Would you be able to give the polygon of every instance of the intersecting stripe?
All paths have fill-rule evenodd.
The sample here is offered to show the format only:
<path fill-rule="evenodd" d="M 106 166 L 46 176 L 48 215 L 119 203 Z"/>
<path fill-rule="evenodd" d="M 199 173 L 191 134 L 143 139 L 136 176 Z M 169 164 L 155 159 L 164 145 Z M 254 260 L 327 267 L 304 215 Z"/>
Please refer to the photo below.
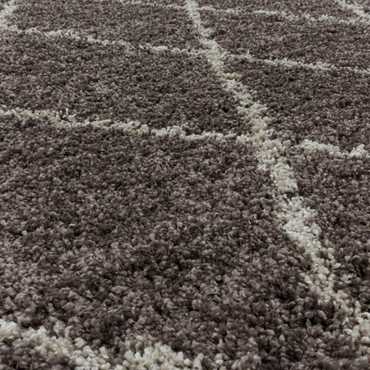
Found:
<path fill-rule="evenodd" d="M 132 52 L 133 53 L 137 50 L 144 49 L 149 50 L 154 53 L 165 53 L 191 55 L 203 55 L 202 51 L 195 49 L 182 49 L 177 47 L 162 45 L 157 46 L 147 43 L 138 44 L 123 40 L 116 40 L 114 41 L 95 37 L 88 33 L 81 31 L 77 31 L 73 29 L 64 29 L 52 31 L 42 31 L 35 28 L 31 28 L 23 30 L 13 26 L 8 31 L 23 34 L 38 34 L 52 39 L 61 37 L 68 38 L 72 40 L 82 40 L 93 44 L 110 45 L 115 45 L 125 47 L 128 53 Z"/>
<path fill-rule="evenodd" d="M 164 45 L 153 45 L 149 43 L 137 44 L 123 40 L 115 40 L 115 41 L 98 38 L 82 31 L 77 31 L 73 29 L 65 29 L 50 31 L 43 31 L 33 28 L 22 30 L 13 25 L 7 28 L 8 31 L 23 34 L 39 34 L 49 38 L 56 38 L 61 37 L 68 38 L 72 40 L 82 40 L 94 44 L 94 43 L 104 45 L 116 45 L 125 47 L 128 53 L 135 53 L 136 50 L 144 49 L 149 50 L 154 53 L 169 53 L 179 55 L 199 56 L 205 54 L 204 50 L 194 49 L 183 49 L 176 47 Z M 289 69 L 290 68 L 300 68 L 312 70 L 320 72 L 333 71 L 350 71 L 350 72 L 362 75 L 370 75 L 370 69 L 362 69 L 354 67 L 338 67 L 335 65 L 328 63 L 321 62 L 313 63 L 306 63 L 287 58 L 279 59 L 266 59 L 258 58 L 249 53 L 240 55 L 231 53 L 224 50 L 223 53 L 228 54 L 228 58 L 238 60 L 246 60 L 252 62 L 260 62 L 267 65 L 278 66 Z"/>
<path fill-rule="evenodd" d="M 364 147 L 364 145 L 360 145 L 356 147 L 350 151 L 341 151 L 338 146 L 327 144 L 320 143 L 310 140 L 305 139 L 298 147 L 307 152 L 324 152 L 328 154 L 332 157 L 345 158 L 366 158 L 370 159 L 370 154 Z"/>
<path fill-rule="evenodd" d="M 89 33 L 72 29 L 64 29 L 49 31 L 43 31 L 33 27 L 25 30 L 21 30 L 15 25 L 10 25 L 8 20 L 17 8 L 17 4 L 15 0 L 10 0 L 0 14 L 0 29 L 7 30 L 12 32 L 32 34 L 42 34 L 50 38 L 64 37 L 76 40 L 82 39 L 91 43 L 98 43 L 104 45 L 119 45 L 127 48 L 127 52 L 133 52 L 137 49 L 146 49 L 156 53 L 168 53 L 190 55 L 199 55 L 204 53 L 204 51 L 195 49 L 182 49 L 178 47 L 163 45 L 153 45 L 149 43 L 136 44 L 121 39 L 117 40 L 108 40 L 93 36 Z M 240 55 L 229 53 L 229 58 L 238 59 L 244 59 L 249 61 L 260 62 L 268 65 L 281 66 L 285 68 L 301 68 L 314 70 L 319 72 L 347 70 L 360 75 L 370 75 L 370 68 L 365 69 L 354 67 L 339 67 L 334 64 L 321 62 L 313 63 L 306 63 L 288 58 L 278 59 L 268 59 L 258 58 L 249 53 Z M 283 12 L 265 11 L 253 11 L 254 14 L 275 15 L 286 17 L 286 19 L 295 20 L 303 16 L 297 16 Z M 179 5 L 164 5 L 139 1 L 127 2 L 121 0 L 120 2 L 124 4 L 140 4 L 148 6 L 171 7 L 178 9 L 184 8 Z M 199 7 L 199 10 L 219 11 L 238 14 L 241 11 L 237 9 L 231 9 L 221 10 L 208 6 L 206 7 Z M 308 15 L 303 15 L 310 21 L 314 19 Z M 325 16 L 321 19 L 332 19 Z M 356 18 L 355 22 L 360 22 Z"/>
<path fill-rule="evenodd" d="M 17 322 L 0 319 L 0 341 L 5 341 L 9 344 L 10 343 L 16 342 L 18 346 L 30 347 L 30 350 L 36 351 L 47 361 L 53 362 L 56 358 L 64 358 L 77 370 L 136 370 L 156 366 L 156 363 L 160 363 L 168 369 L 197 370 L 201 369 L 200 363 L 202 356 L 200 355 L 192 361 L 184 357 L 182 352 L 177 353 L 171 350 L 169 346 L 157 343 L 145 347 L 144 353 L 127 350 L 124 356 L 126 360 L 121 364 L 113 366 L 106 349 L 102 347 L 98 350 L 94 350 L 81 338 L 72 339 L 68 335 L 68 329 L 60 322 L 55 322 L 55 330 L 63 333 L 60 336 L 50 333 L 43 327 L 36 329 L 25 329 L 19 326 Z M 140 342 L 141 338 L 137 337 L 137 342 Z M 130 346 L 129 340 L 126 346 Z"/>
<path fill-rule="evenodd" d="M 187 134 L 181 126 L 173 126 L 160 129 L 151 128 L 147 125 L 134 120 L 130 120 L 122 122 L 113 121 L 109 119 L 104 120 L 86 121 L 77 120 L 74 115 L 63 114 L 50 110 L 7 109 L 0 109 L 0 118 L 5 118 L 14 116 L 22 121 L 33 120 L 40 120 L 44 119 L 48 124 L 52 124 L 54 127 L 62 129 L 72 129 L 80 127 L 92 127 L 107 130 L 118 130 L 136 135 L 148 135 L 161 137 L 166 136 L 171 137 L 175 136 L 186 141 L 203 141 L 223 142 L 233 140 L 242 143 L 252 144 L 255 140 L 247 135 L 226 134 L 210 131 L 205 131 L 200 134 Z M 292 148 L 303 149 L 306 153 L 317 152 L 324 152 L 332 157 L 345 158 L 370 158 L 370 153 L 364 147 L 364 145 L 360 145 L 350 151 L 343 151 L 337 146 L 305 139 L 302 143 Z M 0 123 L 0 127 L 7 124 Z"/>
<path fill-rule="evenodd" d="M 5 3 L 5 5 L 1 11 L 0 12 L 0 32 L 1 30 L 1 29 L 5 29 L 8 27 L 9 27 L 8 19 L 13 13 L 16 9 L 17 8 L 16 1 L 17 0 L 10 0 L 9 2 Z"/>
<path fill-rule="evenodd" d="M 55 317 L 72 326 L 71 337 L 82 337 L 97 349 L 93 341 L 104 333 L 103 341 L 111 353 L 119 349 L 116 341 L 123 336 L 146 332 L 176 350 L 182 350 L 192 358 L 203 352 L 212 363 L 217 363 L 217 354 L 224 354 L 223 339 L 223 332 L 218 333 L 219 322 L 231 324 L 231 333 L 238 338 L 237 351 L 259 361 L 258 334 L 253 334 L 254 328 L 265 334 L 278 329 L 280 316 L 299 328 L 302 320 L 295 313 L 296 303 L 303 308 L 299 297 L 307 297 L 314 306 L 326 310 L 327 305 L 317 302 L 316 296 L 307 296 L 308 289 L 299 274 L 305 258 L 276 227 L 272 213 L 271 182 L 265 172 L 258 171 L 253 146 L 236 143 L 184 142 L 176 138 L 138 137 L 117 131 L 107 131 L 88 127 L 74 130 L 57 130 L 44 119 L 18 119 L 4 117 L 1 121 L 9 126 L 3 132 L 1 156 L 4 169 L 0 177 L 9 183 L 1 186 L 2 207 L 5 211 L 5 230 L 12 253 L 1 253 L 4 259 L 8 256 L 24 261 L 22 268 L 10 262 L 4 279 L 17 290 L 52 303 L 55 309 L 32 323 L 34 329 L 43 324 L 51 333 L 50 319 Z M 60 222 L 69 230 L 71 221 L 95 244 L 87 243 L 71 234 L 67 237 L 76 248 L 73 254 L 48 248 L 49 240 L 45 239 L 38 250 L 43 258 L 55 260 L 52 267 L 39 262 L 39 255 L 32 253 L 33 240 L 16 243 L 14 231 L 23 227 L 34 216 L 37 222 L 50 212 L 56 216 L 48 227 L 52 240 L 63 238 Z M 162 232 L 167 225 L 171 228 L 173 224 L 180 225 L 180 243 L 172 244 L 166 264 L 165 285 L 151 284 L 144 277 L 148 267 L 164 262 L 165 256 L 157 247 L 158 240 L 170 240 Z M 73 213 L 74 207 L 63 206 L 55 199 L 49 204 L 49 191 L 60 193 L 67 203 L 75 204 L 77 192 L 67 190 L 74 182 L 83 188 L 82 214 Z M 92 280 L 119 299 L 108 311 L 105 299 L 90 286 Z M 68 291 L 75 292 L 80 298 L 66 317 L 62 302 Z M 168 275 L 167 267 L 176 266 L 179 255 L 187 250 L 194 251 L 185 262 L 184 268 Z M 115 280 L 107 287 L 104 261 L 112 261 L 118 270 Z M 34 194 L 20 215 L 13 192 L 21 195 Z M 163 315 L 146 313 L 144 309 L 158 299 Z M 131 322 L 131 312 L 137 312 L 138 299 L 144 303 L 143 315 Z M 265 303 L 270 309 L 258 316 L 256 326 L 252 312 Z M 73 286 L 60 296 L 60 291 L 73 275 Z M 23 270 L 32 281 L 17 285 Z M 17 321 L 16 306 L 4 319 Z M 281 280 L 291 288 L 288 296 L 279 288 Z M 64 208 L 72 211 L 70 220 L 65 225 Z M 27 265 L 31 259 L 38 268 L 30 273 Z M 50 187 L 37 177 L 46 172 Z M 214 298 L 216 284 L 221 288 L 220 300 Z M 232 232 L 237 224 L 239 234 L 237 244 Z M 171 307 L 161 299 L 173 295 Z M 232 354 L 227 360 L 229 370 L 236 357 Z M 82 313 L 77 323 L 71 311 Z M 34 280 L 35 272 L 49 278 Z M 106 216 L 106 221 L 96 219 L 102 211 Z M 110 234 L 105 228 L 109 224 L 116 228 Z M 27 171 L 30 180 L 23 184 L 22 179 Z M 100 192 L 100 180 L 109 182 Z M 77 166 L 84 174 L 68 171 Z M 119 285 L 128 286 L 128 290 L 115 290 Z M 61 166 L 66 166 L 66 176 L 60 173 Z M 61 179 L 54 188 L 52 184 L 55 178 Z M 47 201 L 40 208 L 39 197 Z M 232 297 L 227 302 L 225 296 L 231 293 Z M 257 305 L 250 309 L 250 300 Z M 121 351 L 115 359 L 121 361 Z M 137 265 L 131 257 L 139 258 Z M 8 164 L 6 152 L 12 160 Z M 39 149 L 47 151 L 40 156 Z M 235 214 L 235 208 L 244 214 Z M 105 196 L 111 200 L 106 205 Z M 84 181 L 85 174 L 91 180 Z M 202 277 L 196 271 L 206 273 Z M 232 236 L 224 240 L 223 235 Z"/>
<path fill-rule="evenodd" d="M 256 15 L 271 16 L 278 16 L 285 19 L 289 21 L 295 21 L 304 20 L 308 22 L 315 23 L 341 24 L 346 25 L 356 25 L 360 23 L 368 24 L 367 22 L 361 19 L 355 18 L 350 18 L 344 19 L 333 16 L 325 15 L 315 17 L 315 16 L 305 13 L 300 15 L 284 11 L 265 10 L 261 9 L 262 10 L 256 10 L 251 13 Z"/>
<path fill-rule="evenodd" d="M 207 11 L 222 14 L 232 14 L 236 15 L 248 13 L 256 15 L 267 16 L 278 16 L 290 21 L 304 20 L 305 21 L 315 23 L 341 24 L 352 25 L 361 23 L 368 24 L 367 20 L 362 18 L 350 18 L 344 19 L 329 15 L 315 16 L 308 13 L 296 14 L 286 11 L 281 11 L 265 9 L 262 9 L 247 11 L 244 9 L 238 8 L 234 8 L 218 9 L 211 6 L 198 7 L 200 11 Z"/>
<path fill-rule="evenodd" d="M 359 17 L 358 21 L 370 24 L 370 14 L 366 13 L 363 8 L 357 1 L 353 0 L 334 0 L 336 3 L 344 9 L 349 10 Z"/>
<path fill-rule="evenodd" d="M 297 184 L 295 175 L 285 156 L 286 149 L 281 141 L 277 139 L 273 140 L 270 138 L 272 130 L 269 126 L 270 118 L 261 115 L 267 109 L 262 105 L 254 103 L 249 92 L 246 87 L 234 79 L 233 75 L 225 73 L 224 59 L 225 55 L 224 51 L 215 40 L 209 38 L 209 30 L 204 27 L 201 20 L 199 5 L 196 0 L 186 0 L 187 11 L 199 36 L 200 41 L 206 50 L 209 63 L 226 90 L 233 95 L 239 103 L 239 110 L 246 122 L 251 123 L 254 134 L 253 139 L 256 150 L 256 155 L 261 167 L 269 170 L 276 186 L 276 215 L 282 224 L 283 229 L 293 242 L 304 248 L 306 252 L 311 258 L 313 264 L 311 273 L 303 275 L 307 283 L 324 301 L 333 300 L 337 309 L 344 309 L 347 315 L 344 324 L 354 340 L 370 336 L 370 313 L 362 312 L 359 302 L 354 302 L 342 291 L 335 291 L 333 269 L 337 263 L 331 250 L 324 248 L 319 239 L 321 230 L 313 220 L 315 211 L 305 206 L 305 201 L 300 196 L 295 195 L 289 199 L 287 195 L 297 194 Z M 323 258 L 320 253 L 326 251 L 328 258 Z M 362 348 L 362 354 L 369 349 Z M 342 276 L 344 282 L 346 277 Z"/>
<path fill-rule="evenodd" d="M 43 120 L 57 128 L 62 129 L 72 129 L 82 127 L 92 127 L 104 130 L 117 130 L 138 135 L 148 135 L 160 137 L 166 136 L 171 137 L 175 136 L 186 141 L 197 141 L 208 140 L 220 142 L 231 140 L 235 140 L 241 142 L 248 142 L 248 137 L 244 135 L 226 134 L 215 132 L 207 131 L 200 134 L 186 134 L 182 127 L 178 126 L 173 126 L 160 129 L 152 128 L 145 124 L 143 124 L 138 121 L 131 120 L 123 122 L 117 122 L 109 119 L 94 121 L 82 121 L 76 120 L 75 116 L 67 114 L 63 115 L 57 112 L 49 110 L 39 110 L 33 111 L 25 109 L 13 109 L 5 110 L 0 108 L 0 118 L 16 117 L 21 121 L 27 122 L 27 120 Z M 6 123 L 0 123 L 0 127 L 6 125 Z"/>
<path fill-rule="evenodd" d="M 343 24 L 352 25 L 360 23 L 368 24 L 367 19 L 355 17 L 349 18 L 341 18 L 329 15 L 315 16 L 308 13 L 296 14 L 286 11 L 282 11 L 266 9 L 250 10 L 243 9 L 239 7 L 227 8 L 216 8 L 210 5 L 199 6 L 199 11 L 207 11 L 222 14 L 236 14 L 249 13 L 264 16 L 272 16 L 276 15 L 291 21 L 304 20 L 310 22 L 319 22 L 334 24 Z M 165 3 L 165 4 L 154 2 L 143 1 L 139 0 L 133 1 L 118 0 L 123 4 L 128 5 L 140 5 L 178 9 L 183 9 L 184 7 L 178 4 Z M 353 11 L 353 7 L 346 5 L 345 9 Z"/>
<path fill-rule="evenodd" d="M 182 9 L 184 8 L 182 5 L 170 3 L 170 2 L 163 3 L 159 3 L 155 1 L 132 0 L 131 0 L 115 0 L 117 1 L 124 5 L 141 5 L 162 8 Z"/>
<path fill-rule="evenodd" d="M 355 339 L 363 339 L 365 343 L 370 337 L 370 314 L 361 311 L 358 302 L 351 302 L 347 295 L 334 289 L 333 268 L 337 262 L 334 257 L 332 251 L 324 249 L 319 240 L 321 230 L 312 220 L 316 212 L 305 206 L 305 200 L 295 195 L 298 188 L 295 175 L 286 158 L 287 145 L 277 139 L 271 139 L 272 131 L 269 127 L 270 119 L 264 116 L 267 107 L 254 102 L 247 88 L 237 81 L 238 75 L 225 72 L 224 59 L 237 56 L 227 54 L 215 41 L 210 39 L 208 31 L 202 24 L 200 17 L 200 8 L 195 0 L 187 0 L 185 8 L 200 36 L 200 41 L 206 51 L 191 50 L 186 52 L 181 49 L 146 44 L 135 46 L 124 41 L 110 41 L 102 40 L 70 30 L 45 33 L 36 29 L 30 29 L 25 32 L 44 34 L 51 37 L 69 37 L 73 39 L 85 38 L 92 43 L 113 43 L 126 47 L 128 51 L 142 47 L 151 49 L 155 52 L 172 52 L 178 54 L 204 54 L 226 91 L 235 97 L 238 102 L 238 110 L 247 125 L 250 124 L 253 132 L 253 136 L 221 134 L 207 131 L 197 135 L 186 135 L 182 127 L 176 126 L 160 129 L 152 129 L 136 121 L 118 122 L 107 120 L 88 122 L 80 122 L 68 114 L 62 117 L 51 111 L 34 112 L 25 110 L 0 110 L 0 117 L 6 117 L 13 114 L 19 117 L 32 118 L 45 118 L 54 125 L 60 127 L 70 127 L 91 126 L 106 129 L 118 129 L 136 134 L 147 134 L 157 136 L 177 136 L 185 140 L 207 140 L 222 141 L 232 139 L 253 144 L 257 151 L 256 155 L 262 168 L 269 170 L 276 186 L 277 218 L 282 222 L 282 226 L 292 241 L 305 248 L 313 263 L 313 274 L 305 275 L 306 283 L 326 301 L 332 299 L 346 310 L 347 316 L 345 323 L 347 332 Z M 34 338 L 40 350 L 46 357 L 58 347 L 67 343 L 54 338 L 43 330 L 22 330 L 15 322 L 0 320 L 0 339 L 19 338 L 26 344 L 34 343 L 28 338 Z M 334 156 L 353 158 L 368 156 L 362 145 L 344 153 L 334 146 L 306 141 L 300 145 L 305 150 L 312 151 L 316 150 L 325 151 Z M 66 356 L 72 358 L 81 369 L 104 368 L 104 349 L 101 354 L 87 349 L 88 359 L 78 358 L 79 352 L 70 346 Z M 283 59 L 282 61 L 262 60 L 268 64 L 280 63 L 288 68 L 307 68 L 321 70 L 337 69 L 337 67 L 325 64 L 309 65 Z M 0 14 L 0 28 L 5 29 L 10 27 L 6 19 L 14 11 L 15 1 L 11 1 Z M 176 364 L 180 355 L 174 354 L 167 346 L 165 352 L 172 352 L 164 362 L 172 369 L 176 369 Z M 155 346 L 144 353 L 150 357 L 154 353 L 164 356 L 161 347 Z M 150 366 L 152 361 L 141 360 L 139 355 L 129 354 L 128 358 L 139 359 L 138 368 L 144 364 Z M 191 366 L 192 370 L 198 368 L 197 359 L 192 362 L 181 362 L 185 366 Z M 320 251 L 328 252 L 329 257 L 327 259 L 318 255 Z M 116 367 L 116 369 L 136 369 L 132 363 L 126 367 Z M 368 70 L 349 69 L 354 72 L 369 74 Z M 244 58 L 257 59 L 248 55 Z M 14 28 L 15 32 L 23 32 Z M 343 276 L 344 282 L 348 276 Z M 327 261 L 329 266 L 324 266 Z"/>
<path fill-rule="evenodd" d="M 370 75 L 370 69 L 364 69 L 353 67 L 338 67 L 335 65 L 328 63 L 321 62 L 311 63 L 306 63 L 299 61 L 293 60 L 288 58 L 278 59 L 264 59 L 258 58 L 254 56 L 250 54 L 243 54 L 239 55 L 233 54 L 229 54 L 229 58 L 237 60 L 245 60 L 251 62 L 259 62 L 267 65 L 278 66 L 289 69 L 290 68 L 300 68 L 312 70 L 320 72 L 333 71 L 349 71 L 353 73 L 364 75 Z"/>

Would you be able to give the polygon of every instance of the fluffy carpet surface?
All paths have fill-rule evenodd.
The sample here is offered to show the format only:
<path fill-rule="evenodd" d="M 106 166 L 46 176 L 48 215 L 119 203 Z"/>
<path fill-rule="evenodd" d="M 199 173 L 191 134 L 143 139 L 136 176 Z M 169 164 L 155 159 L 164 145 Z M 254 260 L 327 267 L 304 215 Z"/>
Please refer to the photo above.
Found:
<path fill-rule="evenodd" d="M 369 370 L 370 364 L 370 6 L 367 0 L 158 0 L 146 1 L 102 0 L 0 0 L 0 370 Z"/>

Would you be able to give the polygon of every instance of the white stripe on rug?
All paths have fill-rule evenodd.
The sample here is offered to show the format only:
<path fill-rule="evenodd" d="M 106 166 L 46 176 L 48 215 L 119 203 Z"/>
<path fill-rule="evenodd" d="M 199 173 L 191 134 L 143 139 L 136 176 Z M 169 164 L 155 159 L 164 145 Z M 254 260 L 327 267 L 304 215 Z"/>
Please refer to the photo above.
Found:
<path fill-rule="evenodd" d="M 238 60 L 244 60 L 254 63 L 252 62 L 262 63 L 266 65 L 271 65 L 277 67 L 282 67 L 286 69 L 295 68 L 301 68 L 315 71 L 319 72 L 342 71 L 348 71 L 352 73 L 366 75 L 370 75 L 370 68 L 364 69 L 353 67 L 339 67 L 333 64 L 319 61 L 314 63 L 307 63 L 300 61 L 293 60 L 288 58 L 276 59 L 261 59 L 254 56 L 249 53 L 248 53 L 238 55 L 236 54 L 229 54 L 229 58 L 232 58 Z"/>
<path fill-rule="evenodd" d="M 328 154 L 332 157 L 347 159 L 345 158 L 354 159 L 356 158 L 361 159 L 370 159 L 370 154 L 365 148 L 363 144 L 361 144 L 354 148 L 350 151 L 342 151 L 335 145 L 319 143 L 314 141 L 305 139 L 302 143 L 296 147 L 302 149 L 306 152 L 312 153 L 319 152 L 324 152 Z"/>
<path fill-rule="evenodd" d="M 245 86 L 235 79 L 236 74 L 225 73 L 224 59 L 227 55 L 217 42 L 209 37 L 210 32 L 202 24 L 199 5 L 196 0 L 185 0 L 187 12 L 199 36 L 200 43 L 205 48 L 208 61 L 226 91 L 233 95 L 235 99 L 239 102 L 238 109 L 247 125 L 251 124 L 254 133 L 252 137 L 256 150 L 256 156 L 261 167 L 269 171 L 275 185 L 276 214 L 289 238 L 298 245 L 304 248 L 306 252 L 311 258 L 313 264 L 311 273 L 303 275 L 305 280 L 312 290 L 317 293 L 323 301 L 333 301 L 338 309 L 344 309 L 347 315 L 345 326 L 354 340 L 359 339 L 368 340 L 370 335 L 370 313 L 362 312 L 359 302 L 351 300 L 344 291 L 334 291 L 334 278 L 333 271 L 337 264 L 332 250 L 323 247 L 319 238 L 321 232 L 320 228 L 314 221 L 315 211 L 305 206 L 305 199 L 296 195 L 290 199 L 286 196 L 297 193 L 298 188 L 295 175 L 285 156 L 287 149 L 279 139 L 270 139 L 272 130 L 269 126 L 271 119 L 261 114 L 268 109 L 264 105 L 254 102 L 249 92 Z M 370 354 L 368 347 L 362 347 L 359 355 Z M 327 261 L 319 255 L 321 251 L 325 251 L 328 256 Z"/>
<path fill-rule="evenodd" d="M 149 43 L 138 44 L 122 40 L 110 40 L 97 38 L 87 33 L 70 29 L 63 29 L 52 31 L 42 31 L 35 28 L 29 28 L 25 30 L 21 30 L 14 26 L 8 26 L 9 31 L 21 34 L 38 34 L 48 38 L 54 39 L 59 37 L 63 37 L 67 39 L 79 41 L 85 41 L 92 44 L 99 44 L 104 46 L 113 45 L 124 47 L 127 54 L 134 53 L 140 50 L 148 50 L 156 54 L 169 53 L 176 55 L 201 56 L 206 54 L 203 50 L 193 49 L 184 49 L 162 45 L 155 46 Z M 333 64 L 321 62 L 311 63 L 307 63 L 286 58 L 280 59 L 264 59 L 256 57 L 250 54 L 233 54 L 224 50 L 225 55 L 227 53 L 229 58 L 237 60 L 246 60 L 250 62 L 256 62 L 274 66 L 282 67 L 287 69 L 292 68 L 300 68 L 312 70 L 319 72 L 336 71 L 348 71 L 356 74 L 365 75 L 370 75 L 370 69 L 362 69 L 354 67 L 339 67 Z"/>
<path fill-rule="evenodd" d="M 357 1 L 353 0 L 347 1 L 349 0 L 334 0 L 340 7 L 346 10 L 350 11 L 359 17 L 357 21 L 364 22 L 367 24 L 370 24 L 370 14 L 365 12 L 363 6 L 358 3 Z"/>
<path fill-rule="evenodd" d="M 171 126 L 158 129 L 151 127 L 136 120 L 119 121 L 108 119 L 91 121 L 87 120 L 83 121 L 76 119 L 75 115 L 65 114 L 50 110 L 33 110 L 17 108 L 7 109 L 0 108 L 0 118 L 9 118 L 14 117 L 20 121 L 28 122 L 26 120 L 47 121 L 44 123 L 53 125 L 53 127 L 61 129 L 73 129 L 81 127 L 90 127 L 105 130 L 119 130 L 130 134 L 139 135 L 148 135 L 156 137 L 175 137 L 185 141 L 201 141 L 224 142 L 234 140 L 242 144 L 255 145 L 254 138 L 246 134 L 242 135 L 232 134 L 225 134 L 213 131 L 204 131 L 199 134 L 187 134 L 182 126 Z M 370 154 L 365 148 L 363 143 L 349 151 L 343 151 L 338 146 L 305 139 L 300 144 L 290 147 L 290 149 L 301 149 L 308 153 L 320 152 L 324 152 L 335 158 L 353 158 L 366 159 L 370 158 Z M 0 127 L 4 127 L 6 124 L 0 122 Z"/>
<path fill-rule="evenodd" d="M 11 0 L 6 3 L 5 4 L 3 8 L 0 12 L 0 30 L 9 28 L 10 26 L 9 21 L 8 23 L 8 18 L 13 14 L 17 7 L 17 0 Z"/>
<path fill-rule="evenodd" d="M 229 134 L 225 134 L 209 131 L 202 132 L 201 134 L 187 134 L 181 126 L 172 126 L 158 129 L 150 127 L 135 120 L 128 120 L 123 122 L 115 121 L 108 119 L 91 121 L 87 120 L 83 121 L 77 120 L 74 115 L 63 114 L 50 110 L 37 110 L 33 111 L 26 109 L 13 109 L 5 110 L 0 108 L 0 118 L 7 118 L 16 117 L 20 122 L 24 121 L 26 125 L 27 120 L 37 120 L 39 121 L 46 120 L 46 124 L 52 124 L 54 127 L 62 129 L 73 129 L 81 127 L 89 127 L 107 130 L 119 130 L 130 134 L 141 135 L 148 135 L 158 137 L 175 137 L 187 141 L 199 141 L 210 140 L 214 142 L 224 142 L 232 139 L 237 141 L 244 142 L 248 142 L 248 137 L 244 135 Z M 0 122 L 0 127 L 7 124 Z"/>
<path fill-rule="evenodd" d="M 327 15 L 323 15 L 316 17 L 308 13 L 299 14 L 295 14 L 290 12 L 284 11 L 276 11 L 266 10 L 260 9 L 262 10 L 258 10 L 251 12 L 256 15 L 274 16 L 278 16 L 292 22 L 296 21 L 305 20 L 312 23 L 326 23 L 331 25 L 334 24 L 353 25 L 364 24 L 368 24 L 367 22 L 361 19 L 360 20 L 356 17 L 346 18 L 345 19 Z"/>
<path fill-rule="evenodd" d="M 175 353 L 169 346 L 158 343 L 145 346 L 143 352 L 134 352 L 130 350 L 126 351 L 124 355 L 125 360 L 120 364 L 114 366 L 105 347 L 100 347 L 98 351 L 93 349 L 81 338 L 72 339 L 68 334 L 68 326 L 66 329 L 63 324 L 57 321 L 55 327 L 55 332 L 64 332 L 64 334 L 56 336 L 50 333 L 43 327 L 36 329 L 23 329 L 14 321 L 0 319 L 0 343 L 4 341 L 15 349 L 30 346 L 37 352 L 47 361 L 51 363 L 58 358 L 64 357 L 69 360 L 76 370 L 134 370 L 149 369 L 172 370 L 202 370 L 201 360 L 203 356 L 199 355 L 192 361 L 184 357 L 182 352 Z M 132 344 L 139 343 L 143 340 L 139 337 L 133 341 L 126 341 L 127 348 L 131 348 Z"/>
<path fill-rule="evenodd" d="M 342 24 L 353 25 L 357 25 L 360 23 L 369 24 L 365 19 L 355 17 L 347 18 L 339 18 L 334 16 L 324 15 L 316 17 L 308 13 L 297 14 L 287 11 L 280 11 L 265 9 L 249 10 L 238 7 L 224 8 L 216 8 L 210 5 L 205 6 L 199 6 L 199 11 L 206 11 L 218 14 L 230 14 L 234 15 L 245 14 L 250 14 L 266 16 L 278 16 L 289 21 L 296 21 L 305 20 L 314 23 Z M 173 4 L 166 4 L 153 2 L 142 0 L 118 0 L 123 6 L 135 5 L 160 8 L 167 8 L 180 10 L 185 8 L 184 6 Z"/>

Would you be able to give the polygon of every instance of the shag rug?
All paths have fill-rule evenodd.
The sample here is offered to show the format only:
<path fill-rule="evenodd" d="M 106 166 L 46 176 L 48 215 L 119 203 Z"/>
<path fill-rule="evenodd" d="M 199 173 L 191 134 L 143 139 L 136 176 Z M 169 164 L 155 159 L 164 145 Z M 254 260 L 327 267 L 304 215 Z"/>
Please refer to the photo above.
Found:
<path fill-rule="evenodd" d="M 368 0 L 9 0 L 0 0 L 0 370 L 364 370 L 370 368 L 370 6 Z"/>

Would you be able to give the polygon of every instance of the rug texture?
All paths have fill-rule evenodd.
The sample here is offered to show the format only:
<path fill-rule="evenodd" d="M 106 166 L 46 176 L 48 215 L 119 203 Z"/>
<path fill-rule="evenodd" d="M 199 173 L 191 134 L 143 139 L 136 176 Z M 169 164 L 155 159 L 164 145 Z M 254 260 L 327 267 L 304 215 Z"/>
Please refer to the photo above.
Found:
<path fill-rule="evenodd" d="M 370 2 L 361 0 L 0 0 L 0 370 L 370 370 Z"/>

